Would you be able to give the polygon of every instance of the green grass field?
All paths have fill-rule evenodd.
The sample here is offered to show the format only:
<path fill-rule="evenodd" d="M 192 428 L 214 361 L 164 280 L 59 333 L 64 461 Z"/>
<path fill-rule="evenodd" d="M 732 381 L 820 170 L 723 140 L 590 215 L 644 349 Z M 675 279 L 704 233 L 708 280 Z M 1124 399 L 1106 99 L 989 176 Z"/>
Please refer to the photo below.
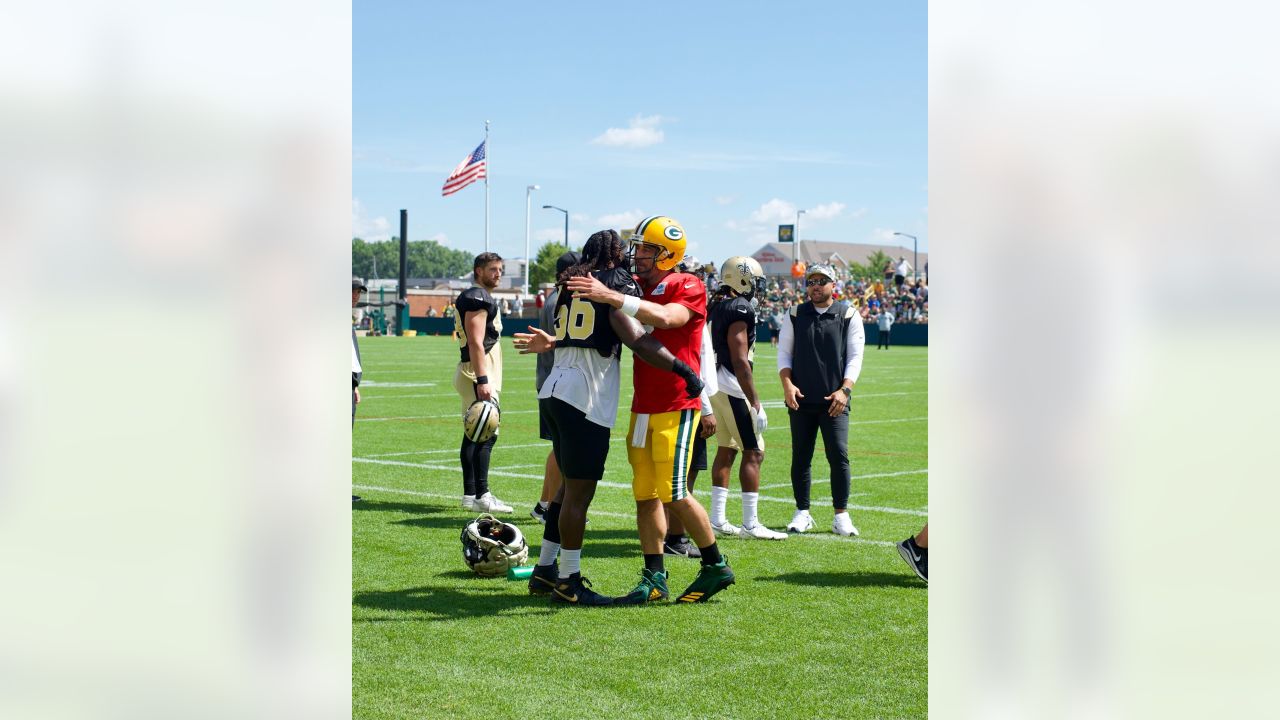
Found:
<path fill-rule="evenodd" d="M 524 582 L 479 579 L 462 562 L 459 534 L 472 515 L 460 508 L 460 409 L 451 382 L 459 351 L 449 338 L 361 338 L 366 380 L 353 438 L 353 491 L 365 499 L 353 507 L 353 716 L 357 718 L 919 718 L 927 715 L 927 590 L 898 556 L 893 544 L 918 530 L 927 516 L 927 348 L 898 347 L 881 352 L 870 346 L 851 402 L 850 449 L 853 477 L 850 513 L 862 536 L 853 540 L 832 535 L 829 476 L 819 441 L 814 463 L 813 512 L 818 528 L 780 542 L 720 539 L 738 582 L 706 604 L 554 609 L 546 599 L 528 596 Z M 518 356 L 506 337 L 502 432 L 492 455 L 491 490 L 517 510 L 509 519 L 528 535 L 534 562 L 543 527 L 527 515 L 540 492 L 543 463 L 551 445 L 538 438 L 533 356 Z M 605 478 L 591 509 L 582 567 L 598 592 L 618 596 L 633 587 L 642 566 L 623 439 L 630 405 L 630 353 L 624 351 L 623 397 Z M 758 383 L 770 417 L 759 513 L 764 524 L 781 531 L 794 510 L 789 482 L 790 438 L 772 347 L 760 343 L 756 358 Z M 673 598 L 696 574 L 697 560 L 667 557 Z M 731 523 L 742 522 L 735 474 L 727 513 Z M 710 471 L 698 476 L 694 494 L 707 506 Z"/>

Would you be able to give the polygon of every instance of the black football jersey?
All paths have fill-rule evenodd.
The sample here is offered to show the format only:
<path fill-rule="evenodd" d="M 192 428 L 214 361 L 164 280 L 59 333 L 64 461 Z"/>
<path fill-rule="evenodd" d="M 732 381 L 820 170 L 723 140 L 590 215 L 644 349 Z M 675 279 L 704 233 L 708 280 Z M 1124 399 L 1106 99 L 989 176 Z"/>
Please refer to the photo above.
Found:
<path fill-rule="evenodd" d="M 728 343 L 728 334 L 731 324 L 738 322 L 745 322 L 748 340 L 748 357 L 750 357 L 755 341 L 756 312 L 751 302 L 742 296 L 735 296 L 720 300 L 712 305 L 709 314 L 713 349 L 715 353 L 717 367 L 723 367 L 732 372 L 734 368 Z"/>
<path fill-rule="evenodd" d="M 464 318 L 468 312 L 480 310 L 486 313 L 485 334 L 481 344 L 486 355 L 498 341 L 502 328 L 501 316 L 496 302 L 487 290 L 479 286 L 473 286 L 460 294 L 455 301 L 455 331 L 460 346 L 461 362 L 470 362 Z"/>
<path fill-rule="evenodd" d="M 581 298 L 574 298 L 573 294 L 562 289 L 558 294 L 556 310 L 555 335 L 558 347 L 579 347 L 596 349 L 604 358 L 619 353 L 621 342 L 609 322 L 609 313 L 613 308 L 607 304 L 594 302 Z M 640 288 L 628 269 L 617 267 L 592 273 L 603 284 L 626 295 L 641 296 Z"/>

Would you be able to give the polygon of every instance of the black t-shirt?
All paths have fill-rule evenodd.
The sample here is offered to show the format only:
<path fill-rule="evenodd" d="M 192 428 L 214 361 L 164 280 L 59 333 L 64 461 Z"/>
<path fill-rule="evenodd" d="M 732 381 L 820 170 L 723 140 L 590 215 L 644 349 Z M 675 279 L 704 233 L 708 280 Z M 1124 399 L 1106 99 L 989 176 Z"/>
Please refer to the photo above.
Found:
<path fill-rule="evenodd" d="M 483 350 L 487 355 L 498 341 L 501 330 L 501 320 L 497 305 L 487 290 L 482 287 L 474 286 L 461 293 L 456 299 L 455 328 L 459 342 L 462 362 L 470 362 L 465 323 L 465 317 L 467 313 L 478 310 L 486 313 L 485 335 L 482 341 Z"/>
<path fill-rule="evenodd" d="M 716 355 L 716 367 L 723 367 L 732 372 L 734 370 L 728 342 L 729 327 L 735 322 L 745 322 L 748 339 L 748 351 L 749 357 L 755 341 L 756 314 L 753 305 L 746 297 L 734 296 L 715 303 L 710 309 L 709 320 L 711 327 L 712 346 Z"/>
<path fill-rule="evenodd" d="M 609 312 L 613 309 L 610 305 L 573 297 L 571 293 L 562 288 L 558 295 L 555 313 L 555 335 L 558 347 L 579 347 L 596 349 L 604 358 L 619 352 L 621 342 L 609 321 Z M 594 272 L 594 276 L 603 284 L 626 295 L 641 297 L 640 288 L 629 271 L 621 266 L 610 269 Z"/>

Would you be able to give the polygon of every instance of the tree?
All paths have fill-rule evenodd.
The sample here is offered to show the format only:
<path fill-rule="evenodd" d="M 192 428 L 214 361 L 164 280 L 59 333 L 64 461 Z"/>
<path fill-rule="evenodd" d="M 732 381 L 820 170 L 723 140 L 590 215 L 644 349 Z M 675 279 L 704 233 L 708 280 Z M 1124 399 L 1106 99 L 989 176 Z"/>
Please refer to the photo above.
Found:
<path fill-rule="evenodd" d="M 465 251 L 447 248 L 432 240 L 421 240 L 408 242 L 406 262 L 408 276 L 422 278 L 455 278 L 470 272 L 473 264 L 473 256 Z M 375 278 L 374 268 L 376 259 L 376 276 L 382 278 L 397 278 L 399 270 L 399 241 L 395 237 L 388 241 L 367 242 L 359 238 L 352 238 L 352 273 L 362 278 Z"/>
<path fill-rule="evenodd" d="M 556 263 L 560 256 L 569 251 L 566 246 L 558 242 L 548 242 L 539 249 L 530 268 L 530 286 L 531 290 L 544 283 L 554 282 Z"/>

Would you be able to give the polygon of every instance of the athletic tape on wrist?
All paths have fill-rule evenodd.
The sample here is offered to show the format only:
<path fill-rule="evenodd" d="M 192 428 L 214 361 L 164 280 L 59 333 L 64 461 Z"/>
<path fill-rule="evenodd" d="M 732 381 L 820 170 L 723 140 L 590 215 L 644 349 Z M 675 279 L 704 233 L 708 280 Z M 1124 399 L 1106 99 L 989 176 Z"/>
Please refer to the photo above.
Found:
<path fill-rule="evenodd" d="M 622 302 L 621 311 L 629 316 L 634 317 L 636 316 L 640 307 L 640 298 L 630 295 L 624 295 Z"/>

